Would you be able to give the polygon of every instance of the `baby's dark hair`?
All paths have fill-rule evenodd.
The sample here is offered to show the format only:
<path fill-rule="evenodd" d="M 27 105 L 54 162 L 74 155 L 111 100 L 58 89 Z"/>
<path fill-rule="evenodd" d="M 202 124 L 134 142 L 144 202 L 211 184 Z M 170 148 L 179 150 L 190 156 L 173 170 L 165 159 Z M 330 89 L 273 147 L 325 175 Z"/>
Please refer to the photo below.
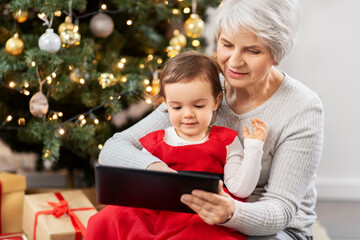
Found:
<path fill-rule="evenodd" d="M 159 93 L 160 97 L 166 98 L 165 94 L 164 89 L 165 84 L 168 84 L 180 82 L 189 82 L 193 80 L 198 79 L 210 82 L 212 87 L 212 93 L 215 99 L 222 93 L 222 89 L 219 78 L 219 74 L 217 65 L 215 61 L 206 55 L 202 53 L 193 50 L 181 53 L 174 57 L 168 60 L 165 64 L 160 76 L 160 91 Z"/>

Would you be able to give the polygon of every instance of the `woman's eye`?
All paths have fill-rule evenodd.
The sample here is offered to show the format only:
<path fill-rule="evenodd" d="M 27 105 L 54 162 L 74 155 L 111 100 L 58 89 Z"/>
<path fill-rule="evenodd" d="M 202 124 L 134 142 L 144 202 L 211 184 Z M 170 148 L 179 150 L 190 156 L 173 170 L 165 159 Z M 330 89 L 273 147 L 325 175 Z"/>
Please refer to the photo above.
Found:
<path fill-rule="evenodd" d="M 255 55 L 260 54 L 260 51 L 254 50 L 249 50 L 250 53 Z"/>

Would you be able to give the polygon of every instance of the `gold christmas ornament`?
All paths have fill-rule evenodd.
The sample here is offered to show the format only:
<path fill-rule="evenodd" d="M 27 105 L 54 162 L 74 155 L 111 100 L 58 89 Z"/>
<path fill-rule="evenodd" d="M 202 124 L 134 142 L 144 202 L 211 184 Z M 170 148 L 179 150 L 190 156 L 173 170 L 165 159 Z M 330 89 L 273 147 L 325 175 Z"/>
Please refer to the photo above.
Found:
<path fill-rule="evenodd" d="M 64 47 L 67 47 L 75 45 L 80 45 L 80 43 L 81 35 L 77 32 L 73 32 L 75 31 L 68 29 L 66 29 L 60 33 L 60 38 L 62 43 Z"/>
<path fill-rule="evenodd" d="M 164 50 L 166 51 L 169 58 L 170 58 L 174 57 L 180 53 L 181 49 L 179 45 L 175 45 L 177 46 L 166 46 L 168 47 Z"/>
<path fill-rule="evenodd" d="M 102 87 L 104 89 L 108 87 L 113 86 L 116 82 L 116 80 L 113 74 L 111 73 L 102 73 L 99 77 L 98 79 L 99 83 Z"/>
<path fill-rule="evenodd" d="M 71 21 L 71 18 L 68 16 L 66 16 L 65 21 L 59 25 L 58 30 L 59 36 L 63 31 L 68 30 L 74 30 L 75 26 Z"/>
<path fill-rule="evenodd" d="M 181 33 L 180 32 L 180 31 L 176 29 L 175 31 L 174 29 L 173 35 L 174 33 L 174 37 L 170 39 L 170 46 L 171 46 L 175 47 L 174 46 L 178 45 L 182 48 L 184 48 L 186 45 L 187 41 L 186 36 Z"/>
<path fill-rule="evenodd" d="M 193 38 L 197 38 L 201 36 L 204 30 L 205 26 L 204 21 L 201 19 L 200 18 L 198 14 L 193 13 L 190 16 L 185 22 L 184 27 L 185 34 L 189 37 Z"/>
<path fill-rule="evenodd" d="M 5 47 L 6 52 L 7 52 L 12 55 L 18 55 L 22 53 L 24 49 L 24 44 L 22 40 L 19 37 L 18 33 L 17 32 L 14 36 L 7 40 Z"/>
<path fill-rule="evenodd" d="M 160 80 L 158 79 L 153 79 L 152 84 L 152 90 L 148 93 L 152 96 L 156 96 L 159 93 L 160 89 Z"/>
<path fill-rule="evenodd" d="M 22 23 L 26 21 L 27 21 L 29 14 L 27 11 L 23 11 L 19 9 L 19 10 L 14 13 L 13 12 L 13 17 L 17 22 Z"/>
<path fill-rule="evenodd" d="M 33 116 L 41 118 L 45 116 L 48 111 L 49 105 L 48 106 L 48 101 L 45 95 L 41 92 L 37 92 L 37 93 L 33 95 L 31 99 L 30 98 L 29 107 L 30 111 Z"/>
<path fill-rule="evenodd" d="M 111 17 L 106 14 L 102 13 L 98 13 L 98 14 L 92 17 L 90 21 L 90 29 L 93 34 L 97 37 L 101 38 L 105 38 L 109 36 L 113 31 L 114 27 L 114 23 Z"/>

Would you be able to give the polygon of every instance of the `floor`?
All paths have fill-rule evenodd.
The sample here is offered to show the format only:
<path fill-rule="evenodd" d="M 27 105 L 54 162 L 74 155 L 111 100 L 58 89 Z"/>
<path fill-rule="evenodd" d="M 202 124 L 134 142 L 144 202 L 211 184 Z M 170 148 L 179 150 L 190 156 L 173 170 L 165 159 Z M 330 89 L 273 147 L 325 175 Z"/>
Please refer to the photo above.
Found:
<path fill-rule="evenodd" d="M 345 202 L 329 201 L 319 200 L 316 207 L 316 211 L 318 215 L 318 220 L 321 224 L 326 230 L 331 240 L 360 240 L 360 202 Z"/>

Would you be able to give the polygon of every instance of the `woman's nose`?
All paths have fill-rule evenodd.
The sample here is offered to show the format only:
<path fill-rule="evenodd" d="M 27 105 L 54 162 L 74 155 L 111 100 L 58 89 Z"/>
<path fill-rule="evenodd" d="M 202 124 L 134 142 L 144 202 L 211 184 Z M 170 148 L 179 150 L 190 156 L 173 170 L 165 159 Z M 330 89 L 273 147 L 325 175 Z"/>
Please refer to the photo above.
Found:
<path fill-rule="evenodd" d="M 230 57 L 229 60 L 229 66 L 234 68 L 243 66 L 245 63 L 243 56 L 244 55 L 240 52 L 242 51 L 233 51 L 233 52 Z"/>

